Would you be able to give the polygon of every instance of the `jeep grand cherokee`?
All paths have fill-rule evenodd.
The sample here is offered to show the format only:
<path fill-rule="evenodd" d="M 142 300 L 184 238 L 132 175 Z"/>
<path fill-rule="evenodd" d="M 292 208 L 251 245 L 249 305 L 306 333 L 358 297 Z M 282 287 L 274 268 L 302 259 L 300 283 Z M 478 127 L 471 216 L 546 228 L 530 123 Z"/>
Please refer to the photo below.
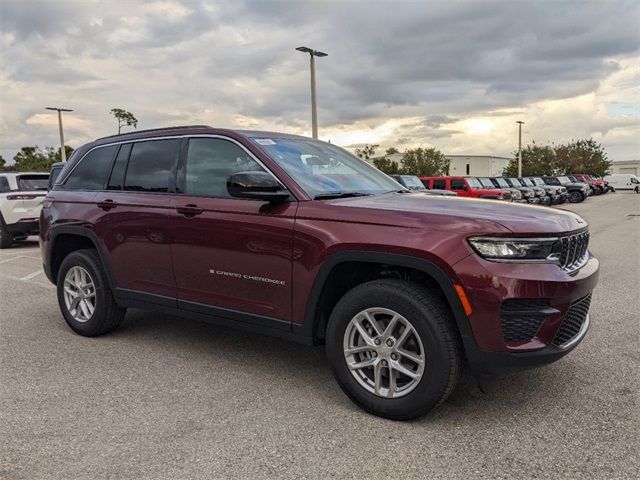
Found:
<path fill-rule="evenodd" d="M 333 373 L 344 392 L 363 409 L 388 418 L 407 419 L 422 415 L 446 399 L 455 386 L 464 360 L 478 375 L 552 363 L 573 349 L 585 336 L 589 323 L 588 310 L 598 273 L 598 262 L 587 249 L 589 234 L 586 222 L 573 213 L 533 206 L 433 196 L 410 192 L 376 169 L 335 145 L 303 137 L 270 132 L 236 131 L 196 126 L 138 132 L 99 139 L 76 150 L 46 197 L 41 218 L 40 240 L 45 273 L 57 287 L 58 302 L 67 324 L 80 335 L 95 336 L 114 330 L 122 321 L 127 307 L 147 308 L 313 344 L 324 344 Z"/>

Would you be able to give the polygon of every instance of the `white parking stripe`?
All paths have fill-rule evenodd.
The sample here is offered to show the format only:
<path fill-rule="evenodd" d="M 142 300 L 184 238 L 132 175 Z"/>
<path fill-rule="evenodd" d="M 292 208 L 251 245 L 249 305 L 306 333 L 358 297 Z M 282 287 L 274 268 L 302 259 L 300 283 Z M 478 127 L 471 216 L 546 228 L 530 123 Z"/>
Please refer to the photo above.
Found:
<path fill-rule="evenodd" d="M 6 263 L 17 259 L 22 258 L 19 256 L 15 256 L 7 259 L 1 260 L 0 259 L 0 264 Z"/>
<path fill-rule="evenodd" d="M 14 276 L 12 275 L 5 274 L 0 272 L 0 277 L 9 279 L 19 281 L 30 284 L 31 285 L 36 285 L 43 288 L 50 289 L 54 289 L 57 288 L 53 285 L 45 284 L 35 281 L 27 280 L 22 279 L 24 278 Z"/>
<path fill-rule="evenodd" d="M 25 276 L 20 279 L 24 281 L 29 280 L 37 276 L 42 273 L 44 273 L 42 269 L 32 273 Z"/>

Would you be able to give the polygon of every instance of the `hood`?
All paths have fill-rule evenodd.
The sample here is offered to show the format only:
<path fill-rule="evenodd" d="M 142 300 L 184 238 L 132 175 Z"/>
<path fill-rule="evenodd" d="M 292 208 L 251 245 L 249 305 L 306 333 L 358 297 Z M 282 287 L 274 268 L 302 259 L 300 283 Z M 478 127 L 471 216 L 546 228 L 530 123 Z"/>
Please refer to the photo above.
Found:
<path fill-rule="evenodd" d="M 361 215 L 352 216 L 349 212 L 338 209 L 335 213 L 336 219 L 344 218 L 358 221 L 361 218 L 374 218 L 376 223 L 409 226 L 426 226 L 440 230 L 454 230 L 460 233 L 485 233 L 489 231 L 494 233 L 537 234 L 558 234 L 577 230 L 587 226 L 586 221 L 572 212 L 544 207 L 480 199 L 470 199 L 462 197 L 447 197 L 433 196 L 417 193 L 390 193 L 379 195 L 339 199 L 326 201 L 333 206 L 360 210 Z M 389 217 L 381 213 L 389 210 Z"/>

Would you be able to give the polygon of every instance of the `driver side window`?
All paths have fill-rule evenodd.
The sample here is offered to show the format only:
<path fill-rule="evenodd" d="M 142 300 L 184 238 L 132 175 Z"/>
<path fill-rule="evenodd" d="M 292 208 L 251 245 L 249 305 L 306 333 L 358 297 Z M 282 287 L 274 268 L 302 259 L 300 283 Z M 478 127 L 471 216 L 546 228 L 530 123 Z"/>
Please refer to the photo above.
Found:
<path fill-rule="evenodd" d="M 188 145 L 185 175 L 185 193 L 188 195 L 214 197 L 232 198 L 229 194 L 227 188 L 227 180 L 231 174 L 244 171 L 266 171 L 247 152 L 237 145 L 230 141 L 217 138 L 190 138 Z"/>
<path fill-rule="evenodd" d="M 451 189 L 454 190 L 464 190 L 465 184 L 466 183 L 462 180 L 458 180 L 454 179 L 452 180 L 451 181 Z"/>

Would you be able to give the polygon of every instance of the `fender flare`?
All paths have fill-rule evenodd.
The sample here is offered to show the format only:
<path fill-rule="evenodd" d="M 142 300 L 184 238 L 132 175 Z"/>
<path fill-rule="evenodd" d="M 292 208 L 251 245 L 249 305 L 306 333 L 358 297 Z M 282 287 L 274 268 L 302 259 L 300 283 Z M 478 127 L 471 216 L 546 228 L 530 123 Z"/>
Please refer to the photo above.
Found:
<path fill-rule="evenodd" d="M 345 262 L 363 262 L 383 264 L 411 268 L 423 272 L 433 279 L 441 289 L 452 312 L 465 349 L 477 348 L 471 329 L 468 318 L 454 287 L 454 281 L 436 264 L 428 260 L 407 255 L 374 251 L 361 251 L 351 250 L 334 253 L 326 259 L 320 268 L 308 297 L 303 324 L 293 325 L 294 333 L 309 337 L 316 341 L 316 312 L 320 297 L 330 273 L 338 265 Z"/>
<path fill-rule="evenodd" d="M 49 272 L 44 271 L 54 284 L 56 280 L 53 275 L 51 262 L 53 253 L 57 239 L 60 235 L 73 235 L 88 238 L 94 244 L 106 273 L 112 291 L 115 291 L 116 285 L 115 278 L 109 262 L 107 261 L 108 257 L 104 246 L 97 234 L 90 229 L 82 226 L 70 225 L 57 226 L 52 228 L 50 240 L 47 242 L 50 245 L 49 250 L 46 254 L 49 261 Z"/>

